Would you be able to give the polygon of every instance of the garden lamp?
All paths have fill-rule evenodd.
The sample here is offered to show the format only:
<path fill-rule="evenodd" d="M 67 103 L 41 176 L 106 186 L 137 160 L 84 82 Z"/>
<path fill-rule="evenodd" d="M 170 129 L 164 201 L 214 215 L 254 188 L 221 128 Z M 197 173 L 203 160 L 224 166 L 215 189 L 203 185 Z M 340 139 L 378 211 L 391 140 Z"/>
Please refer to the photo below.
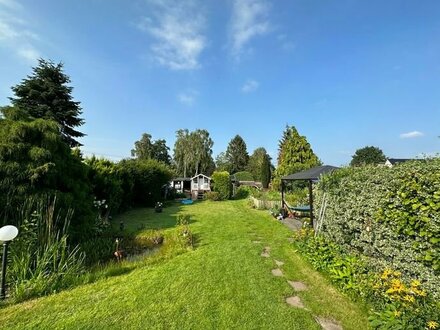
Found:
<path fill-rule="evenodd" d="M 14 239 L 18 234 L 18 230 L 15 226 L 9 225 L 7 225 L 0 228 L 0 239 L 3 243 L 3 250 L 1 284 L 0 299 L 4 299 L 5 297 L 5 287 L 6 271 L 7 259 L 8 243 Z"/>

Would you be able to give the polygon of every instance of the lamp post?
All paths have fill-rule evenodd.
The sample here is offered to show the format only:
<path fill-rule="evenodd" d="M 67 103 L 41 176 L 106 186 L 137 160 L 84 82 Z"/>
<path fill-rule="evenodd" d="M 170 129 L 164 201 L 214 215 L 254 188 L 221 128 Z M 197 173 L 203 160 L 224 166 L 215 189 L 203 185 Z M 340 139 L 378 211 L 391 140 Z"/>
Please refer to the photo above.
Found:
<path fill-rule="evenodd" d="M 1 282 L 0 299 L 4 300 L 5 296 L 5 289 L 6 271 L 7 259 L 8 243 L 14 239 L 18 234 L 18 230 L 15 226 L 9 225 L 7 225 L 0 228 L 0 239 L 3 243 L 3 248 L 2 269 Z"/>

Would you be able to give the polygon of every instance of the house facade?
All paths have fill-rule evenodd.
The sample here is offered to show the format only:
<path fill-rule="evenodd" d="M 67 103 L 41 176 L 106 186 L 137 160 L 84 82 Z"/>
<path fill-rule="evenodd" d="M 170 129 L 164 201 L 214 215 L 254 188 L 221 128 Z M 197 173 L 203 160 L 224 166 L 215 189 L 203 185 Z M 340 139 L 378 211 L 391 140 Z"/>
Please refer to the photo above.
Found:
<path fill-rule="evenodd" d="M 198 199 L 203 199 L 204 192 L 211 191 L 211 178 L 203 174 L 199 174 L 195 176 L 190 178 L 182 177 L 173 179 L 171 183 L 171 187 L 173 187 L 176 191 L 180 193 L 184 193 L 190 196 L 193 200 Z"/>

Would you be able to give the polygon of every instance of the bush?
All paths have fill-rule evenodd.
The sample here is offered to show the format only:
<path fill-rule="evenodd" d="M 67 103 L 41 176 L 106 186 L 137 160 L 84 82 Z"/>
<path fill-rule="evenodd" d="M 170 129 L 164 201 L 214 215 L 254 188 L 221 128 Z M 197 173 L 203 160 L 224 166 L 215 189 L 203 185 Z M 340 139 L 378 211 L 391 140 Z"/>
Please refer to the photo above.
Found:
<path fill-rule="evenodd" d="M 249 197 L 252 193 L 255 188 L 254 188 L 247 186 L 241 186 L 237 188 L 237 189 L 234 196 L 234 199 L 244 199 Z"/>
<path fill-rule="evenodd" d="M 220 200 L 226 200 L 230 198 L 232 190 L 232 186 L 230 177 L 229 173 L 225 171 L 219 172 L 218 173 L 217 171 L 212 174 L 212 178 L 214 191 L 219 193 L 219 196 Z"/>
<path fill-rule="evenodd" d="M 382 268 L 391 267 L 401 272 L 404 279 L 421 278 L 438 299 L 440 296 L 440 159 L 404 163 L 393 168 L 377 167 L 348 168 L 336 172 L 319 183 L 317 194 L 317 215 L 325 199 L 326 205 L 322 227 L 322 234 L 339 245 L 371 259 L 371 266 L 377 270 Z"/>
<path fill-rule="evenodd" d="M 209 191 L 211 192 L 206 192 L 204 195 L 204 199 L 207 200 L 215 201 L 219 201 L 221 200 L 219 192 L 213 191 Z"/>

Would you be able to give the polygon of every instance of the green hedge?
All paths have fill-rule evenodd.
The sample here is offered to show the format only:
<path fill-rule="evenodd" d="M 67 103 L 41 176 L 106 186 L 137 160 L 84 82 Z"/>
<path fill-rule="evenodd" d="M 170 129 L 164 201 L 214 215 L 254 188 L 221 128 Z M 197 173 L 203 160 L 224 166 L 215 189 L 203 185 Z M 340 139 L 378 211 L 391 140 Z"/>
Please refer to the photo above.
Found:
<path fill-rule="evenodd" d="M 232 187 L 230 176 L 228 172 L 227 171 L 217 172 L 217 171 L 212 174 L 213 188 L 214 191 L 219 193 L 219 198 L 222 200 L 226 200 L 230 198 L 231 197 Z"/>
<path fill-rule="evenodd" d="M 320 209 L 326 204 L 321 232 L 324 237 L 347 250 L 366 257 L 372 270 L 377 271 L 389 267 L 401 272 L 404 279 L 409 280 L 414 278 L 419 279 L 435 298 L 440 298 L 440 159 L 431 159 L 404 163 L 392 168 L 374 166 L 342 169 L 321 180 L 317 188 L 316 215 L 320 215 Z"/>

